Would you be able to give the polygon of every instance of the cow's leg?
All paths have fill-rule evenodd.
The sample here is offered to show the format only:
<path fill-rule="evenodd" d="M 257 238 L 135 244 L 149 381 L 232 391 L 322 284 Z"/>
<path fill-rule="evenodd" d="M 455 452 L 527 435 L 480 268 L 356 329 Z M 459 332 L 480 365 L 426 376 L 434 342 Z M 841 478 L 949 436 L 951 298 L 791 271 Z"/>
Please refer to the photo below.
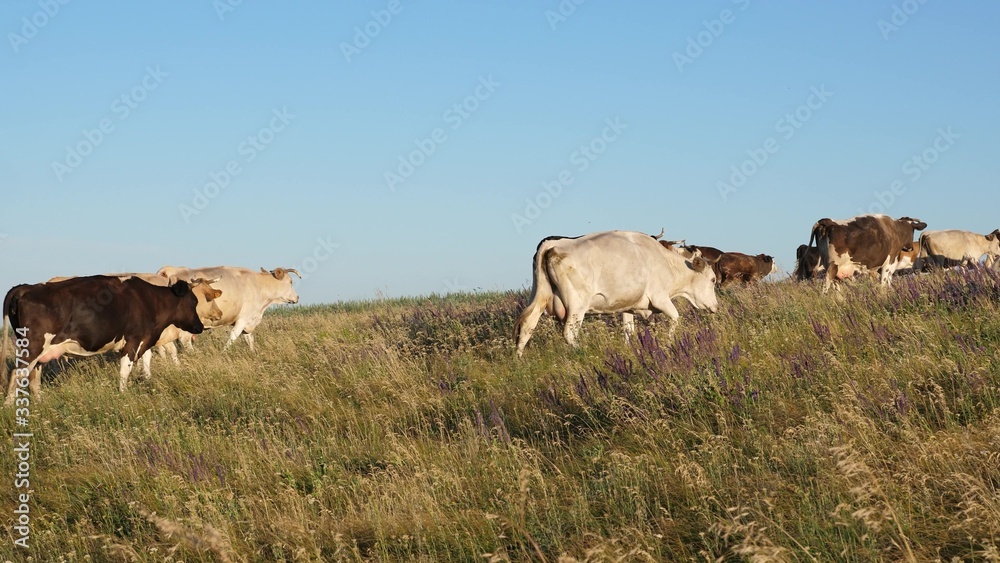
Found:
<path fill-rule="evenodd" d="M 41 388 L 40 383 L 41 377 L 42 365 L 38 364 L 31 370 L 29 378 L 29 392 L 36 402 L 40 401 L 41 395 Z"/>
<path fill-rule="evenodd" d="M 193 349 L 193 341 L 194 335 L 186 331 L 181 331 L 179 341 L 181 346 L 184 350 L 188 350 Z"/>
<path fill-rule="evenodd" d="M 662 312 L 667 315 L 670 320 L 670 326 L 667 337 L 668 341 L 672 340 L 675 332 L 679 323 L 679 313 L 673 302 L 668 298 L 664 298 L 663 300 L 657 299 L 651 302 L 651 306 L 656 310 Z"/>
<path fill-rule="evenodd" d="M 253 333 L 248 332 L 243 335 L 248 345 L 251 352 L 255 352 L 254 339 Z"/>
<path fill-rule="evenodd" d="M 180 364 L 178 357 L 178 353 L 177 346 L 173 342 L 169 342 L 161 347 L 160 346 L 160 351 L 165 350 L 174 364 L 179 366 Z"/>
<path fill-rule="evenodd" d="M 151 362 L 152 350 L 148 348 L 142 355 L 142 367 L 143 375 L 144 379 L 151 379 L 151 373 L 150 366 Z"/>
<path fill-rule="evenodd" d="M 578 343 L 576 339 L 582 325 L 586 310 L 575 310 L 571 308 L 567 308 L 567 317 L 564 329 L 564 336 L 568 344 L 573 347 L 578 347 Z"/>
<path fill-rule="evenodd" d="M 128 378 L 131 373 L 134 363 L 127 352 L 121 356 L 119 387 L 120 392 L 125 393 Z"/>
<path fill-rule="evenodd" d="M 635 323 L 634 314 L 627 312 L 623 313 L 622 312 L 623 330 L 626 341 L 630 341 L 632 336 L 634 336 L 635 332 Z"/>
<path fill-rule="evenodd" d="M 36 338 L 30 338 L 28 348 L 14 346 L 15 359 L 14 368 L 9 374 L 7 389 L 7 393 L 4 402 L 4 406 L 9 406 L 15 403 L 16 396 L 17 380 L 24 378 L 15 377 L 15 373 L 25 373 L 18 370 L 16 358 L 21 358 L 20 352 L 26 348 L 28 352 L 27 358 L 35 358 L 24 368 L 28 374 L 28 383 L 29 391 L 36 400 L 40 397 L 40 383 L 41 363 L 38 361 L 44 350 L 45 343 Z M 0 358 L 0 361 L 6 361 L 6 358 Z M 14 337 L 16 340 L 17 334 L 15 331 Z"/>
<path fill-rule="evenodd" d="M 239 337 L 242 334 L 245 327 L 245 323 L 238 321 L 234 326 L 230 333 L 229 337 L 223 348 L 224 350 L 229 348 Z"/>
<path fill-rule="evenodd" d="M 831 263 L 827 269 L 826 273 L 826 277 L 823 289 L 823 294 L 827 294 L 830 288 L 833 284 L 837 274 L 838 266 L 836 263 Z"/>

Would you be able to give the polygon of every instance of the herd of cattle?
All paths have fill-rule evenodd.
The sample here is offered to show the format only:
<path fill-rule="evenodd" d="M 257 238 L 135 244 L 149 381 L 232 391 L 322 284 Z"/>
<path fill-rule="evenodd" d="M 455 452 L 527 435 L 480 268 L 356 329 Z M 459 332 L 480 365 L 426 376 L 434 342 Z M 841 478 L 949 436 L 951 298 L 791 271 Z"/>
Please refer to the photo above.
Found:
<path fill-rule="evenodd" d="M 296 269 L 253 270 L 231 267 L 193 269 L 167 266 L 154 274 L 132 273 L 50 279 L 44 283 L 15 285 L 3 300 L 3 337 L 0 349 L 0 381 L 7 380 L 6 406 L 14 402 L 16 388 L 27 386 L 34 395 L 40 391 L 41 366 L 64 355 L 87 356 L 117 351 L 120 355 L 119 390 L 124 391 L 135 362 L 142 360 L 144 377 L 150 377 L 151 352 L 155 348 L 178 364 L 176 341 L 189 348 L 193 336 L 211 328 L 230 327 L 227 347 L 242 334 L 253 351 L 253 333 L 270 304 L 299 302 L 291 281 Z M 662 236 L 628 231 L 607 231 L 576 237 L 548 237 L 538 244 L 533 260 L 533 285 L 529 302 L 517 321 L 515 332 L 516 350 L 520 357 L 543 312 L 562 322 L 566 341 L 573 346 L 586 313 L 622 313 L 626 334 L 634 331 L 634 313 L 646 319 L 654 312 L 664 312 L 671 320 L 670 334 L 676 329 L 679 314 L 672 300 L 681 296 L 697 308 L 715 312 L 719 306 L 715 288 L 738 282 L 750 284 L 778 271 L 772 256 L 744 254 L 662 240 Z M 925 232 L 914 242 L 914 232 L 927 228 L 924 222 L 907 217 L 896 219 L 883 215 L 864 215 L 843 221 L 822 219 L 813 226 L 808 245 L 799 246 L 793 277 L 800 280 L 825 278 L 824 293 L 836 282 L 857 275 L 878 275 L 883 285 L 889 285 L 893 274 L 902 270 L 977 264 L 985 255 L 988 267 L 1000 256 L 1000 229 L 986 235 L 954 230 Z M 15 342 L 14 376 L 8 379 L 7 348 L 11 335 Z"/>
<path fill-rule="evenodd" d="M 660 241 L 661 236 L 636 232 L 610 231 L 575 237 L 548 237 L 539 243 L 534 257 L 533 286 L 529 303 L 517 321 L 514 335 L 520 357 L 543 312 L 562 322 L 565 340 L 573 346 L 586 313 L 622 313 L 626 334 L 634 331 L 633 313 L 648 318 L 653 312 L 664 312 L 671 320 L 670 335 L 676 330 L 679 314 L 671 300 L 681 296 L 697 308 L 715 311 L 719 305 L 714 288 L 736 282 L 751 283 L 778 271 L 771 256 L 723 252 L 711 247 L 681 245 L 682 241 Z M 825 278 L 824 293 L 855 274 L 878 276 L 882 285 L 889 285 L 894 274 L 906 269 L 915 272 L 958 265 L 976 265 L 985 255 L 988 268 L 1000 255 L 1000 228 L 986 235 L 957 230 L 925 231 L 916 242 L 913 233 L 926 229 L 926 223 L 909 217 L 896 218 L 874 213 L 845 220 L 820 219 L 812 228 L 808 244 L 799 246 L 793 278 L 803 280 Z"/>
<path fill-rule="evenodd" d="M 252 350 L 254 346 L 253 333 L 261 321 L 265 310 L 274 303 L 298 303 L 298 296 L 293 288 L 291 274 L 299 275 L 295 269 L 278 268 L 256 272 L 245 268 L 219 267 L 196 269 L 164 267 L 154 274 L 133 273 L 51 279 L 46 283 L 17 285 L 6 294 L 3 304 L 3 339 L 0 348 L 0 379 L 7 379 L 8 328 L 13 328 L 15 343 L 15 376 L 8 379 L 5 406 L 14 403 L 15 388 L 26 383 L 33 395 L 40 391 L 41 365 L 65 355 L 89 356 L 110 352 L 120 353 L 119 390 L 124 391 L 135 362 L 142 358 L 144 375 L 149 378 L 151 353 L 155 347 L 178 363 L 175 341 L 189 348 L 193 335 L 202 333 L 206 328 L 232 327 L 226 347 L 242 334 Z"/>

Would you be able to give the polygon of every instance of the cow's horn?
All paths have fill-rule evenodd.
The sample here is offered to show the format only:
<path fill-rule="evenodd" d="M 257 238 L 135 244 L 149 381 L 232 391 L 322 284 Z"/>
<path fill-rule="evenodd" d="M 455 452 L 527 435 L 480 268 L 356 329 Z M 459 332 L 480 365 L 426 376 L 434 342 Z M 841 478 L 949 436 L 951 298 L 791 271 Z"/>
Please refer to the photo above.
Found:
<path fill-rule="evenodd" d="M 302 277 L 300 273 L 295 269 L 287 269 L 286 272 L 293 274 L 294 274 L 297 276 L 301 279 Z"/>
<path fill-rule="evenodd" d="M 659 240 L 663 236 L 665 232 L 664 228 L 661 227 L 661 232 L 657 235 L 651 237 L 655 240 Z"/>

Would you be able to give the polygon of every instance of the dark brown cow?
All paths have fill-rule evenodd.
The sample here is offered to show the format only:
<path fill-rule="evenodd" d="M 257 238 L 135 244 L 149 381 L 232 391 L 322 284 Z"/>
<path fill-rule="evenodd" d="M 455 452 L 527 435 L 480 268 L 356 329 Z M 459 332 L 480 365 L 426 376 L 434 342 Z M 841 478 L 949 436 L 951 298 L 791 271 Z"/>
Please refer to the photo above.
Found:
<path fill-rule="evenodd" d="M 8 339 L 8 324 L 14 329 L 16 338 L 28 341 L 26 346 L 16 346 L 18 360 L 14 366 L 26 365 L 25 369 L 9 379 L 5 404 L 13 404 L 15 387 L 30 373 L 30 388 L 33 393 L 39 393 L 41 365 L 67 354 L 79 356 L 89 356 L 116 350 L 121 354 L 119 389 L 124 392 L 134 362 L 156 343 L 165 329 L 171 325 L 194 334 L 203 333 L 204 327 L 197 311 L 198 300 L 187 282 L 181 281 L 167 287 L 156 286 L 136 277 L 122 279 L 105 276 L 88 276 L 52 283 L 16 286 L 7 293 L 3 302 L 4 325 L 0 358 L 5 358 Z M 7 370 L 5 359 L 0 370 L 5 379 Z"/>
<path fill-rule="evenodd" d="M 754 256 L 736 252 L 723 252 L 714 267 L 716 272 L 719 286 L 724 287 L 736 282 L 747 284 L 755 282 L 778 270 L 772 256 L 761 254 Z"/>
<path fill-rule="evenodd" d="M 694 251 L 700 251 L 703 259 L 710 263 L 714 263 L 718 262 L 723 254 L 723 251 L 713 247 L 691 245 L 687 245 L 682 248 L 693 255 Z"/>
<path fill-rule="evenodd" d="M 820 252 L 822 265 L 826 270 L 826 281 L 823 292 L 827 292 L 836 280 L 846 279 L 858 272 L 878 271 L 882 285 L 889 285 L 893 273 L 899 264 L 901 253 L 905 247 L 912 245 L 914 231 L 925 229 L 927 224 L 917 219 L 903 217 L 897 220 L 885 215 L 861 215 L 842 222 L 826 218 L 819 220 L 813 227 L 810 239 L 810 247 L 814 239 Z"/>
<path fill-rule="evenodd" d="M 796 252 L 796 264 L 793 273 L 794 279 L 801 281 L 818 278 L 826 272 L 822 266 L 820 252 L 818 248 L 801 243 Z"/>

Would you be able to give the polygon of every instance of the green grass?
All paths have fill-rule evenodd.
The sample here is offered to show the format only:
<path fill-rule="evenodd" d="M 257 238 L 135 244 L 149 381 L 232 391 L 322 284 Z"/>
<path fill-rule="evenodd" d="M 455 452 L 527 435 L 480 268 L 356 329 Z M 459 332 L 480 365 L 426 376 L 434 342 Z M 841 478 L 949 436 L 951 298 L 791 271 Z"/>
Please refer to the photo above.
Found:
<path fill-rule="evenodd" d="M 569 349 L 552 319 L 544 316 L 521 361 L 514 359 L 512 336 L 525 292 L 400 299 L 273 310 L 257 332 L 258 353 L 251 354 L 242 341 L 222 353 L 223 333 L 204 334 L 178 367 L 154 357 L 152 381 L 133 378 L 126 393 L 117 393 L 117 364 L 112 357 L 74 360 L 43 382 L 43 402 L 32 405 L 32 547 L 28 552 L 12 547 L 14 490 L 8 486 L 0 517 L 6 522 L 0 560 L 90 561 L 475 561 L 504 560 L 589 561 L 997 561 L 1000 531 L 1000 280 L 989 272 L 898 278 L 888 291 L 862 282 L 825 297 L 814 284 L 773 283 L 720 292 L 721 311 L 713 316 L 681 305 L 681 325 L 670 342 L 665 321 L 639 324 L 640 336 L 628 344 L 611 317 L 587 317 L 580 349 Z M 12 483 L 15 466 L 11 453 L 0 456 L 0 475 Z M 3 433 L 15 433 L 14 412 L 0 414 Z"/>

